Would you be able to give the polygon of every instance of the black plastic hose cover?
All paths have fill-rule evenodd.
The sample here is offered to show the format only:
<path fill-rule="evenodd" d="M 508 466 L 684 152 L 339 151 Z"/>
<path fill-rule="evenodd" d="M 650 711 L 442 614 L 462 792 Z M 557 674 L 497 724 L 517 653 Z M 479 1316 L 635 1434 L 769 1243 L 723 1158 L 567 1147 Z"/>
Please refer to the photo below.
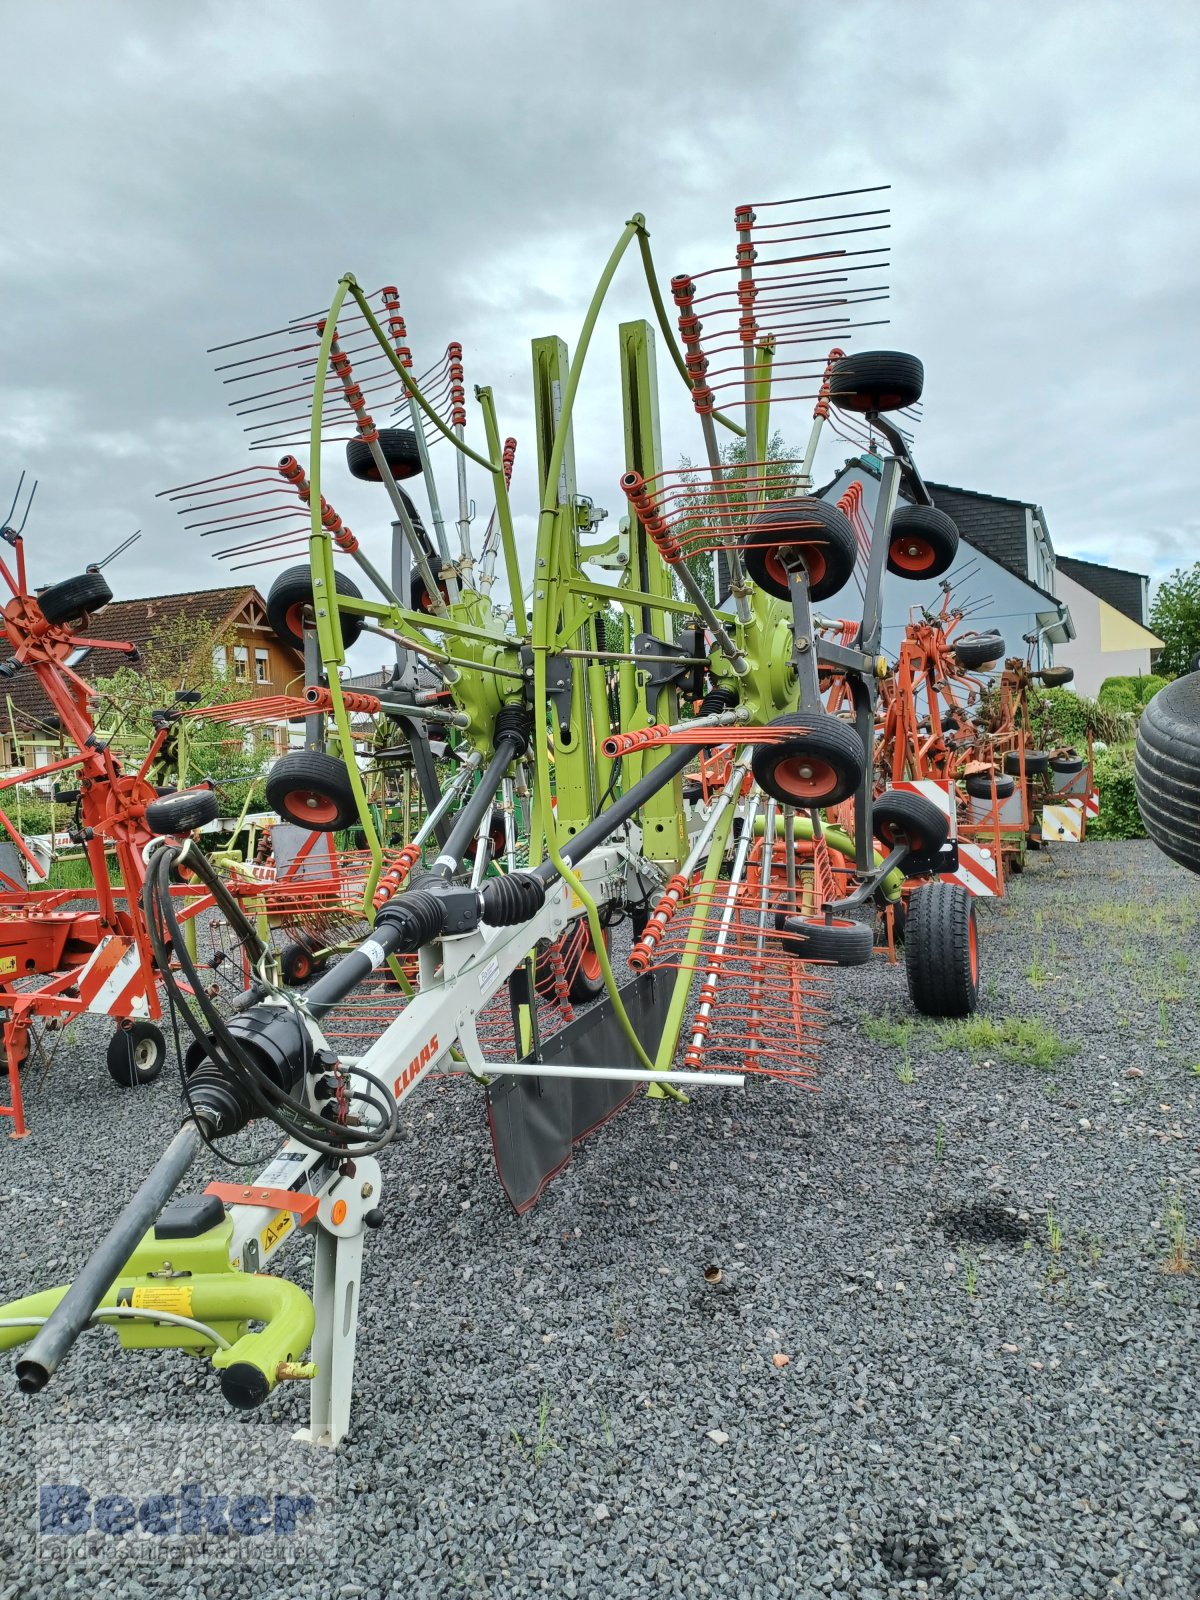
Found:
<path fill-rule="evenodd" d="M 376 926 L 383 925 L 396 930 L 396 938 L 392 948 L 395 952 L 414 952 L 438 937 L 444 929 L 444 909 L 441 898 L 432 893 L 418 890 L 408 892 L 387 902 L 377 913 Z"/>
<path fill-rule="evenodd" d="M 517 925 L 532 918 L 544 905 L 546 888 L 542 881 L 529 872 L 515 872 L 489 880 L 482 890 L 483 921 L 492 926 L 510 926 Z"/>

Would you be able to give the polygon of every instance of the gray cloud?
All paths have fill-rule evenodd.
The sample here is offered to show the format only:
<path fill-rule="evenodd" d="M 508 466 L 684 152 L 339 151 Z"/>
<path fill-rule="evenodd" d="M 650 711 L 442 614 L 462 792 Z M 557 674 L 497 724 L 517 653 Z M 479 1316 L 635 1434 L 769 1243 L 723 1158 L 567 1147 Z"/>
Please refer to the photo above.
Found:
<path fill-rule="evenodd" d="M 1041 502 L 1060 550 L 1162 573 L 1197 553 L 1188 429 L 1198 356 L 1192 282 L 1200 224 L 1195 192 L 1197 12 L 1193 5 L 862 4 L 846 7 L 727 3 L 485 6 L 162 5 L 126 0 L 19 8 L 6 18 L 10 68 L 2 118 L 7 204 L 0 267 L 5 334 L 0 377 L 0 492 L 23 466 L 43 480 L 31 528 L 31 569 L 39 581 L 64 576 L 141 526 L 146 536 L 113 573 L 123 593 L 224 582 L 224 573 L 153 496 L 161 487 L 241 465 L 245 444 L 204 348 L 321 306 L 345 268 L 367 286 L 398 282 L 420 365 L 459 337 L 469 380 L 495 387 L 503 426 L 522 441 L 515 487 L 523 532 L 534 526 L 528 340 L 551 331 L 573 340 L 600 266 L 629 213 L 646 212 L 661 275 L 729 260 L 735 202 L 891 181 L 893 319 L 881 342 L 920 353 L 929 377 L 917 457 L 930 477 Z M 621 453 L 615 322 L 650 311 L 632 258 L 618 277 L 584 384 L 577 431 L 580 486 L 616 514 Z M 327 492 L 367 543 L 380 543 L 387 510 L 327 467 Z M 667 461 L 699 449 L 687 401 L 663 371 Z M 802 443 L 809 417 L 797 406 L 778 418 L 787 438 Z M 443 497 L 454 481 L 443 455 Z"/>

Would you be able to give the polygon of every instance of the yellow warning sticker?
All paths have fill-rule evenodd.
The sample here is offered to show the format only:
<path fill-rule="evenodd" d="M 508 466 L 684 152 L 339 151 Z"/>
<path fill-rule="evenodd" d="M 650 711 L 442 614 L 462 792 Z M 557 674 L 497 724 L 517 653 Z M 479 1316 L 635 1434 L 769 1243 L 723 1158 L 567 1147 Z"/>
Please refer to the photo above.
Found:
<path fill-rule="evenodd" d="M 16 972 L 18 968 L 18 962 L 16 956 L 2 956 L 0 959 L 0 976 L 5 976 L 10 975 Z"/>
<path fill-rule="evenodd" d="M 162 1286 L 133 1288 L 130 1302 L 134 1308 L 162 1311 L 190 1317 L 192 1313 L 192 1289 L 185 1286 L 166 1285 Z"/>
<path fill-rule="evenodd" d="M 292 1213 L 280 1210 L 268 1223 L 261 1232 L 260 1237 L 263 1253 L 268 1252 L 291 1231 L 294 1225 L 294 1219 Z"/>

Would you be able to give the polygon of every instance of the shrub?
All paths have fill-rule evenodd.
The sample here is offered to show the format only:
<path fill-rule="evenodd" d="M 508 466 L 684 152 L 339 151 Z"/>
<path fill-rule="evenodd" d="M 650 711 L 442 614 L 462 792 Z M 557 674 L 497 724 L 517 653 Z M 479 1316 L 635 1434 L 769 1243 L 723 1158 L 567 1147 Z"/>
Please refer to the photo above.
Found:
<path fill-rule="evenodd" d="M 1130 839 L 1147 837 L 1137 806 L 1133 774 L 1133 749 L 1130 744 L 1096 753 L 1094 763 L 1095 784 L 1100 796 L 1099 816 L 1089 822 L 1088 837 L 1104 839 Z"/>
<path fill-rule="evenodd" d="M 1043 749 L 1072 746 L 1082 752 L 1086 750 L 1089 728 L 1095 739 L 1106 744 L 1117 744 L 1132 741 L 1136 730 L 1135 720 L 1129 712 L 1109 708 L 1068 688 L 1044 689 L 1029 697 L 1032 730 L 1037 747 Z"/>
<path fill-rule="evenodd" d="M 1099 705 L 1109 710 L 1139 713 L 1144 706 L 1169 680 L 1152 674 L 1108 677 L 1101 685 L 1098 696 Z"/>

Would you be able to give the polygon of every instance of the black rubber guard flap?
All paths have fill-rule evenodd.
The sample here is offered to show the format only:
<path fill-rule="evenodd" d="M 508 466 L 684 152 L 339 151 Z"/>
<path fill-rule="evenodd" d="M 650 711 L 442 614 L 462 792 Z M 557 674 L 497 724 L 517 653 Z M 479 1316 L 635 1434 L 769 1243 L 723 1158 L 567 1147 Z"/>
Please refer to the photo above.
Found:
<path fill-rule="evenodd" d="M 550 1180 L 569 1163 L 574 1145 L 601 1126 L 646 1087 L 620 1080 L 547 1078 L 500 1076 L 486 1090 L 488 1116 L 497 1171 L 507 1197 L 518 1215 L 531 1208 Z M 590 1006 L 542 1044 L 540 1061 L 594 1067 L 640 1065 L 607 997 Z M 675 977 L 674 972 L 643 974 L 620 989 L 622 1001 L 640 1039 L 653 1042 L 662 1036 Z"/>

